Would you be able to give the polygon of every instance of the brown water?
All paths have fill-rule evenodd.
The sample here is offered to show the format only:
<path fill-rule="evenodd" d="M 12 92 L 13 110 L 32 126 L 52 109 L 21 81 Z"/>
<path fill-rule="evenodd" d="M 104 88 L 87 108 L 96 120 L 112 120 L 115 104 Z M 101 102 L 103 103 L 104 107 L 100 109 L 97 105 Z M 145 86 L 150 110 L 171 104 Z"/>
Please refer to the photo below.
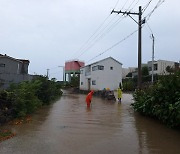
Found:
<path fill-rule="evenodd" d="M 11 130 L 17 134 L 17 136 L 13 138 L 0 143 L 0 154 L 147 154 L 180 154 L 180 132 L 175 130 L 170 129 L 156 121 L 145 117 L 143 117 L 133 111 L 129 104 L 132 102 L 132 96 L 129 94 L 123 94 L 122 104 L 114 103 L 97 97 L 93 97 L 92 105 L 92 109 L 87 109 L 84 101 L 86 95 L 72 94 L 66 93 L 55 103 L 48 107 L 45 107 L 33 116 L 33 121 L 27 124 L 12 126 L 3 126 L 11 128 Z"/>

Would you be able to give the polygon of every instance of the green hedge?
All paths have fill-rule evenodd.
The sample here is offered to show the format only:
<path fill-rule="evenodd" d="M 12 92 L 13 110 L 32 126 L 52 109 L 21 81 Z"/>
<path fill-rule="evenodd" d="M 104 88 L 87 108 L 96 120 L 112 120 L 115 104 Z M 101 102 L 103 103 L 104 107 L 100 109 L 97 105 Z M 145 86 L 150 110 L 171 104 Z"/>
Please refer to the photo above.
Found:
<path fill-rule="evenodd" d="M 8 121 L 14 118 L 16 118 L 23 117 L 36 111 L 39 107 L 43 105 L 50 104 L 51 102 L 62 94 L 62 92 L 60 89 L 61 87 L 59 83 L 54 80 L 48 80 L 46 77 L 40 76 L 39 77 L 29 82 L 30 81 L 23 82 L 17 85 L 11 85 L 11 87 L 7 90 L 0 91 L 0 124 Z"/>
<path fill-rule="evenodd" d="M 134 102 L 132 105 L 135 111 L 137 111 L 145 115 L 149 116 L 154 117 L 160 120 L 164 123 L 171 127 L 180 127 L 180 71 L 170 75 L 165 76 L 161 76 L 158 82 L 154 85 L 144 90 L 139 90 L 135 91 L 134 95 Z"/>

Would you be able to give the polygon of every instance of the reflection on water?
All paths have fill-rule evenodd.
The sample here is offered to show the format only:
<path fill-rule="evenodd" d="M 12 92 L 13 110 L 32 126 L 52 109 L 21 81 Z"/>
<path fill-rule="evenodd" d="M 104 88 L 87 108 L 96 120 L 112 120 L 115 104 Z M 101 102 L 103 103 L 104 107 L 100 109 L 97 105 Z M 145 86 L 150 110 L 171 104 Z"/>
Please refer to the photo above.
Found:
<path fill-rule="evenodd" d="M 133 111 L 130 106 L 132 100 L 132 96 L 128 94 L 123 95 L 122 103 L 120 104 L 102 99 L 97 97 L 93 97 L 92 106 L 88 109 L 85 102 L 85 95 L 70 94 L 66 91 L 59 101 L 48 107 L 41 109 L 38 113 L 33 116 L 33 121 L 30 123 L 17 126 L 10 126 L 13 132 L 17 133 L 17 136 L 9 140 L 0 143 L 0 153 L 9 154 L 13 153 L 22 154 L 26 153 L 39 154 L 52 153 L 85 154 L 102 154 L 117 154 L 121 153 L 123 154 L 138 153 L 136 154 L 145 153 L 180 153 L 179 145 L 180 137 L 180 133 L 177 131 L 169 129 L 155 121 L 141 116 Z M 9 127 L 8 125 L 3 127 Z"/>
<path fill-rule="evenodd" d="M 180 132 L 176 131 L 178 130 L 173 130 L 164 126 L 165 125 L 160 124 L 155 120 L 149 118 L 143 117 L 137 114 L 135 114 L 135 126 L 137 131 L 139 142 L 140 152 L 143 153 L 147 151 L 148 151 L 151 153 L 160 153 L 165 154 L 163 153 L 172 154 L 180 153 L 180 146 L 179 148 L 180 142 Z"/>
<path fill-rule="evenodd" d="M 86 110 L 87 112 L 91 112 L 91 107 L 86 107 Z"/>

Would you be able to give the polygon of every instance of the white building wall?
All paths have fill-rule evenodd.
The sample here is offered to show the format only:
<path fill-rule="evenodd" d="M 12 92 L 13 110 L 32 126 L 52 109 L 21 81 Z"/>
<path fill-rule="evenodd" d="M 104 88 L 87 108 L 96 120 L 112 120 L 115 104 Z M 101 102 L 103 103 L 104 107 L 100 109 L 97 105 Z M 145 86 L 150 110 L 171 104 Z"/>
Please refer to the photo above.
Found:
<path fill-rule="evenodd" d="M 158 62 L 157 60 L 158 64 L 158 73 L 162 75 L 169 74 L 166 70 L 166 68 L 167 66 L 174 67 L 174 62 L 168 61 L 159 60 Z"/>
<path fill-rule="evenodd" d="M 83 74 L 80 75 L 80 89 L 83 90 L 88 90 L 88 78 L 92 79 L 91 80 L 90 89 L 93 90 L 102 90 L 105 88 L 109 88 L 110 90 L 114 90 L 118 88 L 120 81 L 122 84 L 122 64 L 119 63 L 111 58 L 107 58 L 107 59 L 100 61 L 91 65 L 91 74 L 85 77 L 85 67 L 80 69 L 83 70 Z M 98 70 L 92 71 L 92 67 L 97 65 L 101 65 L 104 66 L 104 70 Z M 96 83 L 96 85 L 92 85 L 92 81 L 95 81 Z M 110 67 L 113 67 L 113 70 L 110 69 Z M 81 82 L 83 82 L 83 85 L 81 85 Z"/>
<path fill-rule="evenodd" d="M 161 60 L 157 60 L 159 61 L 155 61 L 154 64 L 157 64 L 157 70 L 154 70 L 154 74 L 162 75 L 166 75 L 169 74 L 166 70 L 167 66 L 174 67 L 175 66 L 175 62 L 171 61 Z M 149 62 L 148 63 L 148 67 L 151 67 L 152 63 L 151 61 Z M 152 74 L 152 71 L 149 71 L 149 74 Z"/>
<path fill-rule="evenodd" d="M 80 89 L 83 90 L 89 90 L 87 89 L 88 85 L 87 80 L 85 74 L 85 67 L 84 67 L 80 69 Z"/>

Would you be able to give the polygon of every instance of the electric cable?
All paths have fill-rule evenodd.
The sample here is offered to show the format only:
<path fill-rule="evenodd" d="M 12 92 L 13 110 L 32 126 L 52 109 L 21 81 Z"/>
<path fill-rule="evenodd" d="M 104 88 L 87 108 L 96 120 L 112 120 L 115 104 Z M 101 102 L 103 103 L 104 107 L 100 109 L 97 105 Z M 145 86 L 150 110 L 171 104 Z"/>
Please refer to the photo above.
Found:
<path fill-rule="evenodd" d="M 93 40 L 90 39 L 93 38 L 93 37 L 101 28 L 109 17 L 110 15 L 102 22 L 102 23 L 90 37 L 80 48 L 78 51 L 81 51 L 83 49 L 85 49 L 83 48 L 87 45 L 85 44 L 89 44 L 87 43 Z M 109 25 L 115 18 L 114 18 L 105 26 L 107 27 L 103 28 L 103 31 L 102 29 L 100 33 L 101 33 L 105 30 L 104 29 L 108 27 Z M 123 9 L 125 5 L 126 5 L 129 0 L 127 0 L 124 4 L 122 8 Z M 118 0 L 115 5 L 115 8 L 119 2 L 119 0 Z M 86 52 L 85 50 L 84 52 L 79 55 L 83 55 L 84 53 L 85 52 Z M 100 34 L 98 34 L 94 37 L 97 38 L 97 36 Z M 74 55 L 78 52 L 74 53 L 73 58 L 74 56 Z"/>
<path fill-rule="evenodd" d="M 149 20 L 151 16 L 158 7 L 162 5 L 165 1 L 166 0 L 159 0 L 156 5 L 150 13 L 145 17 L 147 21 Z"/>
<path fill-rule="evenodd" d="M 124 18 L 119 18 L 116 22 L 111 25 L 112 26 L 108 28 L 105 32 L 101 34 L 98 38 L 96 36 L 97 39 L 93 42 L 91 43 L 93 44 L 91 44 L 85 48 L 84 52 L 81 53 L 78 57 L 82 56 L 85 52 L 88 52 L 86 51 L 93 47 L 96 43 L 106 36 L 106 34 L 110 32 L 116 25 L 119 25 L 117 24 L 123 20 L 119 20 Z"/>
<path fill-rule="evenodd" d="M 79 49 L 78 51 L 80 51 L 85 47 L 83 46 L 87 46 L 86 45 L 90 40 L 101 28 L 108 19 L 109 18 L 111 14 L 109 14 L 105 19 L 95 31 L 88 39 Z M 73 53 L 75 54 L 72 56 L 73 58 L 76 53 Z"/>
<path fill-rule="evenodd" d="M 96 56 L 91 59 L 87 61 L 87 63 L 102 55 L 115 47 L 121 43 L 126 40 L 138 31 L 139 30 L 136 30 L 134 31 L 119 41 L 107 49 Z"/>
<path fill-rule="evenodd" d="M 142 13 L 144 13 L 149 6 L 152 1 L 153 0 L 149 0 L 149 1 L 146 5 L 142 10 Z"/>
<path fill-rule="evenodd" d="M 116 4 L 115 4 L 114 8 L 116 8 L 117 4 L 118 6 L 119 0 L 117 0 Z"/>

